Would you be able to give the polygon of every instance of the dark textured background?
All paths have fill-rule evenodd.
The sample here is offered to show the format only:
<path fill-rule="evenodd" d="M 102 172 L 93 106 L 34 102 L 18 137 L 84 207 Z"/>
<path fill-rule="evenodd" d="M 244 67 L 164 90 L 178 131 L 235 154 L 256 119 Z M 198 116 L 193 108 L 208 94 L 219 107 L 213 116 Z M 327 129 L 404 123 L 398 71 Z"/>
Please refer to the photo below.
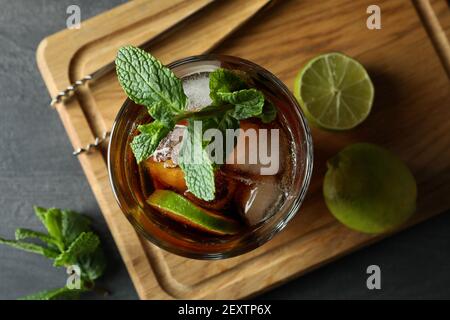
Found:
<path fill-rule="evenodd" d="M 57 114 L 48 107 L 49 97 L 35 63 L 35 51 L 41 39 L 65 27 L 66 9 L 69 4 L 79 4 L 83 20 L 126 1 L 125 0 L 0 0 L 0 222 L 0 235 L 12 238 L 16 227 L 41 229 L 41 225 L 33 214 L 32 205 L 51 206 L 73 209 L 90 215 L 105 244 L 109 259 L 108 273 L 100 282 L 112 292 L 111 299 L 137 299 L 136 293 L 78 162 L 71 154 L 72 148 Z M 404 298 L 450 298 L 450 214 L 446 213 L 389 239 L 353 254 L 265 294 L 261 298 L 285 299 Z M 39 256 L 18 251 L 5 246 L 0 246 L 0 299 L 12 299 L 40 290 L 64 286 L 66 277 L 64 269 L 54 269 L 48 260 Z M 382 269 L 382 290 L 370 291 L 366 288 L 366 267 L 377 263 Z M 100 298 L 92 294 L 90 298 Z"/>

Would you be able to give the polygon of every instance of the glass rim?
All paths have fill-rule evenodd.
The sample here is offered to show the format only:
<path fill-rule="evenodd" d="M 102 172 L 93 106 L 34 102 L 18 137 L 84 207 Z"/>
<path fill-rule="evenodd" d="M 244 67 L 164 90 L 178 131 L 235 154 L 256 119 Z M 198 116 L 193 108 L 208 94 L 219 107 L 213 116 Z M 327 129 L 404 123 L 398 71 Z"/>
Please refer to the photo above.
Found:
<path fill-rule="evenodd" d="M 311 132 L 309 126 L 296 98 L 295 98 L 286 85 L 268 70 L 248 60 L 234 56 L 210 53 L 185 57 L 166 65 L 171 70 L 177 67 L 193 62 L 224 61 L 240 64 L 256 70 L 262 74 L 281 91 L 288 100 L 289 104 L 295 106 L 296 120 L 300 120 L 300 127 L 303 131 L 304 143 L 306 151 L 304 157 L 304 172 L 300 189 L 297 196 L 293 200 L 286 214 L 281 218 L 255 241 L 251 241 L 245 245 L 223 253 L 203 253 L 188 251 L 166 243 L 146 232 L 133 215 L 127 213 L 119 197 L 120 189 L 117 183 L 117 176 L 112 168 L 111 153 L 111 147 L 118 133 L 116 127 L 133 101 L 127 97 L 121 107 L 115 118 L 111 131 L 107 152 L 107 166 L 109 179 L 115 199 L 121 210 L 132 225 L 142 236 L 157 246 L 169 252 L 189 258 L 205 260 L 212 260 L 229 258 L 249 252 L 267 242 L 276 234 L 283 230 L 296 214 L 299 210 L 303 202 L 311 180 L 313 165 L 313 144 Z M 250 236 L 256 231 L 268 226 L 265 220 L 261 226 L 253 230 L 249 235 Z M 274 215 L 267 219 L 268 220 L 276 216 L 276 212 Z"/>

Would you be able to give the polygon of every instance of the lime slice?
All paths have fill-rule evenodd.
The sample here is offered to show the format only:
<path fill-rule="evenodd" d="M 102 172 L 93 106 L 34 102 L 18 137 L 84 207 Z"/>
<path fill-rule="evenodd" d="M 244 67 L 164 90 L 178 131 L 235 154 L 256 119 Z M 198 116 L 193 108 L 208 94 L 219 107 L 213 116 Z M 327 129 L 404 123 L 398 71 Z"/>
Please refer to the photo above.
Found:
<path fill-rule="evenodd" d="M 298 100 L 309 121 L 319 126 L 327 129 L 340 130 L 350 129 L 356 126 L 366 119 L 370 112 L 372 106 L 374 95 L 374 88 L 368 74 L 362 65 L 355 60 L 341 53 L 328 53 L 316 57 L 309 61 L 306 65 L 299 73 L 295 81 L 294 93 Z"/>
<path fill-rule="evenodd" d="M 147 203 L 154 208 L 173 219 L 197 229 L 211 233 L 220 235 L 237 233 L 241 226 L 234 220 L 204 209 L 194 204 L 182 196 L 172 191 L 159 189 L 153 192 L 153 194 L 147 199 Z"/>

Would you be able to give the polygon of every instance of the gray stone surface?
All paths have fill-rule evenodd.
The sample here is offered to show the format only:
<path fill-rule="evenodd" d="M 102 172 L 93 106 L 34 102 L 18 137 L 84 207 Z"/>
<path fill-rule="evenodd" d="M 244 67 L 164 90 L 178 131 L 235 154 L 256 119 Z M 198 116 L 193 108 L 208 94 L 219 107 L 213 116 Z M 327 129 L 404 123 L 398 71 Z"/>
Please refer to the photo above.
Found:
<path fill-rule="evenodd" d="M 71 154 L 72 149 L 57 114 L 48 107 L 49 96 L 35 64 L 35 52 L 37 45 L 42 38 L 65 27 L 66 7 L 70 4 L 78 4 L 82 11 L 82 20 L 126 1 L 122 0 L 0 0 L 0 220 L 0 235 L 11 238 L 16 227 L 42 229 L 32 212 L 32 205 L 63 207 L 86 213 L 94 219 L 96 228 L 104 241 L 109 259 L 108 273 L 100 282 L 112 292 L 109 299 L 137 299 L 136 293 L 78 162 Z M 260 296 L 265 299 L 354 298 L 450 298 L 450 215 L 446 213 L 430 221 L 342 259 Z M 64 269 L 54 269 L 49 261 L 39 256 L 18 251 L 5 246 L 0 246 L 0 299 L 13 299 L 40 290 L 63 286 L 66 278 Z M 382 291 L 370 291 L 366 289 L 366 267 L 372 264 L 380 265 L 382 272 Z M 88 298 L 101 298 L 91 294 Z"/>

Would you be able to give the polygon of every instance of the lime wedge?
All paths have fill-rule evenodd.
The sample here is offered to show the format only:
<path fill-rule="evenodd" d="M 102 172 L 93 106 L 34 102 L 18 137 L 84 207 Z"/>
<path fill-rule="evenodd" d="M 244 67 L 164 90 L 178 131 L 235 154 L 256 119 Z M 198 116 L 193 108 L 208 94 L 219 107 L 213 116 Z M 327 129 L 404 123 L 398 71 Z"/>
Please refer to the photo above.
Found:
<path fill-rule="evenodd" d="M 341 53 L 328 53 L 316 57 L 309 61 L 299 73 L 295 81 L 294 93 L 298 100 L 308 120 L 320 127 L 328 129 L 339 130 L 351 129 L 359 124 L 366 119 L 370 112 L 372 106 L 374 95 L 374 90 L 372 82 L 365 68 L 357 61 Z"/>
<path fill-rule="evenodd" d="M 147 199 L 147 203 L 151 206 L 174 220 L 185 224 L 197 229 L 211 233 L 220 235 L 237 233 L 241 227 L 235 220 L 204 209 L 194 204 L 182 196 L 172 191 L 159 189 L 153 192 L 151 196 Z"/>

